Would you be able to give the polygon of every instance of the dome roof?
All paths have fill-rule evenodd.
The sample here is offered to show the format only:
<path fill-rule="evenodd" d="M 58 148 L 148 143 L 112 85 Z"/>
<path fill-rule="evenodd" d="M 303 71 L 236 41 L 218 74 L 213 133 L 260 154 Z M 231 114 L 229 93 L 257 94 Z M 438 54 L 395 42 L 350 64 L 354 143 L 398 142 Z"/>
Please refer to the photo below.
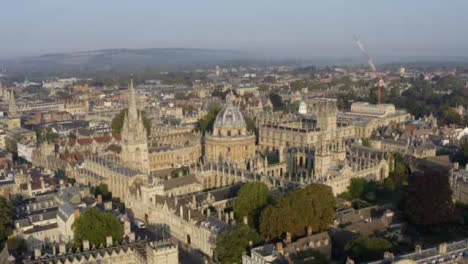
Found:
<path fill-rule="evenodd" d="M 214 126 L 235 127 L 242 126 L 246 126 L 246 124 L 244 118 L 242 114 L 238 108 L 230 104 L 229 104 L 223 108 L 217 115 L 214 125 Z"/>

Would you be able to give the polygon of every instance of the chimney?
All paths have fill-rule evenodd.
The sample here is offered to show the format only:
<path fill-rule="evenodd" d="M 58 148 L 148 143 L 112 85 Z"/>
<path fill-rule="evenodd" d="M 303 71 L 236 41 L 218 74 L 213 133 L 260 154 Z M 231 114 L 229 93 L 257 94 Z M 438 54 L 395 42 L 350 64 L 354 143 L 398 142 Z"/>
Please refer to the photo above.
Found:
<path fill-rule="evenodd" d="M 89 249 L 89 240 L 83 240 L 83 251 L 88 251 Z"/>
<path fill-rule="evenodd" d="M 106 247 L 111 247 L 113 245 L 112 236 L 107 236 L 106 239 Z"/>
<path fill-rule="evenodd" d="M 384 259 L 390 261 L 392 261 L 393 263 L 394 258 L 394 254 L 390 252 L 384 252 Z"/>
<path fill-rule="evenodd" d="M 129 242 L 134 242 L 135 240 L 135 234 L 136 233 L 132 232 L 128 234 L 128 238 Z"/>
<path fill-rule="evenodd" d="M 103 195 L 99 194 L 97 196 L 97 203 L 102 203 L 103 201 L 102 196 Z"/>
<path fill-rule="evenodd" d="M 307 236 L 311 236 L 313 232 L 313 230 L 311 226 L 307 226 Z"/>
<path fill-rule="evenodd" d="M 420 246 L 419 244 L 415 246 L 415 253 L 420 254 L 422 250 L 421 244 Z"/>
<path fill-rule="evenodd" d="M 249 217 L 245 216 L 243 218 L 243 223 L 246 225 L 248 225 L 248 218 Z"/>
<path fill-rule="evenodd" d="M 34 250 L 34 257 L 37 261 L 41 256 L 41 249 L 40 247 L 36 247 Z"/>
<path fill-rule="evenodd" d="M 447 253 L 447 243 L 444 242 L 444 243 L 439 244 L 438 249 L 439 254 L 443 254 Z"/>
<path fill-rule="evenodd" d="M 79 208 L 74 208 L 73 212 L 74 214 L 75 221 L 79 219 L 78 218 L 80 217 L 80 212 Z"/>
<path fill-rule="evenodd" d="M 61 255 L 65 255 L 66 253 L 66 248 L 65 243 L 61 242 L 59 245 L 59 254 Z"/>
<path fill-rule="evenodd" d="M 283 246 L 282 242 L 277 242 L 276 245 L 276 250 L 279 254 L 283 254 Z"/>
<path fill-rule="evenodd" d="M 286 244 L 290 244 L 292 240 L 292 237 L 290 232 L 286 232 L 286 236 L 285 241 Z"/>

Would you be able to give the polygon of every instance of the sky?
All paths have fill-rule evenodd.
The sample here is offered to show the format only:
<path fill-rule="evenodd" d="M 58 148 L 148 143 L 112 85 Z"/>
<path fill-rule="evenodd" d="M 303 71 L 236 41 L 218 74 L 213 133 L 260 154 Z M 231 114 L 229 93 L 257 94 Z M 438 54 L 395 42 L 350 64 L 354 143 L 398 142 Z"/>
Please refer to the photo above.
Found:
<path fill-rule="evenodd" d="M 113 48 L 161 48 L 174 47 L 247 50 L 259 55 L 286 58 L 356 57 L 362 56 L 351 36 L 357 33 L 372 57 L 439 56 L 465 56 L 468 52 L 468 0 L 320 0 L 165 0 L 3 0 L 0 4 L 0 57 L 6 58 L 36 55 L 48 53 L 82 51 Z"/>

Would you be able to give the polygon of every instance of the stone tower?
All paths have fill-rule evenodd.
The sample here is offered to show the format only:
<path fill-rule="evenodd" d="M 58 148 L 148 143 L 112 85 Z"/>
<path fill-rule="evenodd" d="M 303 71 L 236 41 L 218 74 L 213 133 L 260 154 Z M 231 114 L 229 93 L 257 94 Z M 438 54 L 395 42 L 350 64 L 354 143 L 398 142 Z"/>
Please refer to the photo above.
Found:
<path fill-rule="evenodd" d="M 131 168 L 138 170 L 143 173 L 149 173 L 149 160 L 147 136 L 147 132 L 143 123 L 142 114 L 137 110 L 135 94 L 133 82 L 131 79 L 129 91 L 129 101 L 128 112 L 125 114 L 122 131 L 122 138 L 121 145 L 122 149 L 121 154 L 121 158 L 125 165 Z"/>
<path fill-rule="evenodd" d="M 335 101 L 323 99 L 320 100 L 314 100 L 311 107 L 313 113 L 315 113 L 317 121 L 317 127 L 323 131 L 335 131 L 337 126 L 337 120 L 338 110 Z"/>
<path fill-rule="evenodd" d="M 8 116 L 11 117 L 18 117 L 18 111 L 14 94 L 14 92 L 12 89 L 11 92 L 8 108 Z"/>

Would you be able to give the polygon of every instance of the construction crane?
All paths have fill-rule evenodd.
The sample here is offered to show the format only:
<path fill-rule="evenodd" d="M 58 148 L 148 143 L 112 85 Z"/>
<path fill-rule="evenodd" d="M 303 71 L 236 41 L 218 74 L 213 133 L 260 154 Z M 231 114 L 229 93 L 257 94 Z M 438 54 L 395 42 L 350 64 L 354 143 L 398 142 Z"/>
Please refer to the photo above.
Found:
<path fill-rule="evenodd" d="M 365 56 L 368 63 L 375 76 L 378 80 L 377 87 L 377 103 L 380 104 L 381 104 L 381 89 L 383 85 L 383 80 L 380 75 L 379 75 L 373 62 L 371 57 L 369 56 L 367 51 L 362 43 L 359 38 L 355 35 L 353 35 L 353 38 L 364 55 Z"/>

